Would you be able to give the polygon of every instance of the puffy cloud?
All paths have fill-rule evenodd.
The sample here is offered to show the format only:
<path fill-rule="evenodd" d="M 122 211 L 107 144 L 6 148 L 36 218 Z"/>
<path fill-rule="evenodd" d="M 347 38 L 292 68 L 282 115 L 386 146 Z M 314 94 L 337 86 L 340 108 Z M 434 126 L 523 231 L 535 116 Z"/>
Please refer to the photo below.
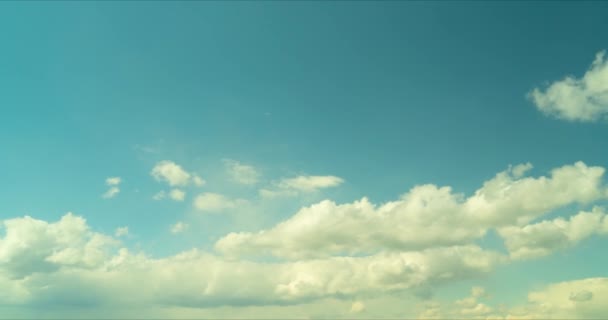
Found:
<path fill-rule="evenodd" d="M 115 197 L 120 191 L 120 188 L 118 187 L 121 182 L 121 178 L 119 177 L 110 177 L 106 179 L 106 185 L 110 187 L 102 196 L 103 198 L 107 199 Z"/>
<path fill-rule="evenodd" d="M 554 82 L 544 90 L 537 88 L 530 92 L 529 96 L 539 110 L 546 114 L 554 116 L 562 119 L 574 121 L 592 121 L 600 119 L 605 119 L 608 114 L 608 61 L 605 60 L 605 51 L 598 52 L 589 70 L 579 79 L 569 76 L 559 81 Z"/>
<path fill-rule="evenodd" d="M 119 237 L 126 236 L 129 234 L 129 228 L 125 226 L 126 227 L 120 227 L 115 230 L 115 237 Z"/>
<path fill-rule="evenodd" d="M 163 181 L 168 183 L 171 187 L 178 186 L 183 187 L 193 183 L 198 186 L 204 185 L 204 181 L 201 178 L 194 174 L 192 174 L 183 169 L 181 166 L 171 161 L 165 160 L 157 163 L 150 173 L 157 181 Z"/>
<path fill-rule="evenodd" d="M 483 236 L 489 228 L 523 224 L 554 209 L 573 203 L 586 203 L 606 197 L 606 188 L 602 185 L 603 167 L 587 167 L 582 161 L 572 165 L 568 165 L 552 170 L 549 177 L 524 177 L 525 172 L 531 168 L 529 164 L 511 167 L 488 181 L 469 198 L 457 193 L 453 193 L 451 188 L 428 185 L 416 186 L 398 200 L 375 206 L 366 198 L 348 204 L 339 204 L 326 200 L 302 209 L 290 218 L 269 229 L 256 232 L 231 233 L 220 239 L 215 246 L 218 251 L 233 256 L 256 254 L 263 252 L 280 257 L 295 259 L 350 254 L 370 254 L 384 250 L 411 250 L 468 243 Z"/>
<path fill-rule="evenodd" d="M 195 198 L 193 204 L 194 208 L 200 211 L 213 212 L 217 212 L 238 207 L 239 206 L 246 205 L 248 202 L 242 199 L 232 199 L 225 196 L 221 194 L 215 193 L 202 193 Z"/>
<path fill-rule="evenodd" d="M 189 225 L 183 222 L 179 221 L 178 221 L 170 227 L 170 232 L 174 234 L 176 234 L 184 232 L 189 226 Z"/>
<path fill-rule="evenodd" d="M 117 245 L 117 241 L 110 237 L 90 231 L 84 219 L 68 213 L 55 223 L 49 223 L 29 217 L 11 219 L 3 221 L 5 236 L 0 239 L 0 273 L 5 273 L 10 278 L 22 278 L 33 273 L 52 272 L 64 266 L 76 266 L 84 268 L 95 268 L 106 260 L 113 247 Z"/>
<path fill-rule="evenodd" d="M 259 179 L 260 174 L 254 167 L 249 165 L 243 164 L 235 160 L 225 159 L 223 162 L 228 174 L 232 180 L 240 184 L 247 185 L 252 185 L 257 183 Z"/>
<path fill-rule="evenodd" d="M 279 196 L 293 196 L 302 193 L 308 193 L 315 192 L 321 189 L 335 187 L 345 182 L 342 178 L 334 176 L 298 176 L 293 178 L 287 178 L 273 183 L 273 187 L 269 188 L 260 189 L 259 194 L 263 197 L 269 198 Z"/>
<path fill-rule="evenodd" d="M 590 212 L 581 212 L 576 215 L 572 216 L 567 220 L 561 217 L 553 220 L 545 220 L 541 222 L 520 227 L 516 226 L 510 226 L 499 229 L 499 233 L 505 240 L 505 244 L 512 258 L 519 259 L 537 257 L 548 255 L 557 250 L 573 246 L 579 242 L 595 234 L 608 233 L 608 229 L 603 228 L 607 224 L 608 219 L 602 208 L 596 207 Z"/>
<path fill-rule="evenodd" d="M 417 287 L 426 283 L 437 283 L 470 277 L 490 271 L 497 264 L 505 261 L 504 257 L 497 253 L 483 250 L 475 246 L 464 246 L 395 253 L 385 253 L 364 257 L 336 257 L 303 261 L 266 263 L 247 261 L 233 261 L 194 249 L 164 258 L 151 258 L 143 254 L 133 254 L 124 248 L 118 249 L 118 242 L 110 237 L 92 232 L 82 218 L 67 213 L 59 222 L 51 223 L 27 217 L 4 221 L 7 235 L 0 240 L 0 281 L 3 285 L 3 291 L 14 295 L 15 303 L 59 306 L 88 305 L 155 305 L 193 307 L 268 305 L 293 305 L 326 298 L 353 298 L 360 295 L 385 293 Z"/>
<path fill-rule="evenodd" d="M 514 223 L 521 225 L 557 208 L 573 203 L 585 204 L 599 199 L 606 198 L 607 194 L 606 189 L 602 184 L 602 179 L 605 172 L 604 168 L 596 166 L 589 166 L 579 161 L 572 165 L 567 165 L 551 170 L 549 177 L 542 176 L 537 178 L 521 176 L 527 170 L 522 170 L 520 165 L 498 174 L 492 179 L 484 183 L 482 187 L 476 191 L 474 195 L 467 199 L 465 205 L 468 215 L 475 220 L 494 225 L 506 225 Z M 530 165 L 523 169 L 530 169 Z"/>

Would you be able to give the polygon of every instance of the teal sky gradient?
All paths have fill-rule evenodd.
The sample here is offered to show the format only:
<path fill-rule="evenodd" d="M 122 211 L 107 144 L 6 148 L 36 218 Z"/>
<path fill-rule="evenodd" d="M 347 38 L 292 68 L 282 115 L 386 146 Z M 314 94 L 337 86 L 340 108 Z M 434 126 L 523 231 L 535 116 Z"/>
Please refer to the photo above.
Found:
<path fill-rule="evenodd" d="M 195 247 L 212 251 L 214 242 L 229 232 L 265 230 L 292 216 L 300 208 L 329 198 L 341 204 L 366 197 L 376 204 L 394 200 L 416 185 L 430 183 L 469 195 L 509 165 L 531 162 L 531 176 L 547 175 L 551 169 L 579 161 L 591 166 L 608 167 L 608 125 L 606 121 L 588 122 L 564 121 L 543 115 L 526 96 L 532 90 L 568 76 L 581 77 L 597 53 L 607 48 L 608 3 L 604 2 L 329 2 L 256 2 L 29 1 L 0 3 L 0 180 L 0 220 L 29 215 L 39 220 L 56 221 L 68 211 L 84 217 L 93 230 L 111 235 L 117 227 L 129 226 L 129 236 L 123 239 L 127 248 L 161 258 Z M 528 291 L 551 282 L 606 276 L 605 237 L 596 237 L 549 257 L 502 266 L 485 278 L 464 280 L 436 288 L 436 296 L 450 301 L 463 296 L 473 285 L 481 285 L 505 303 L 524 303 Z M 255 166 L 261 174 L 260 186 L 293 175 L 331 175 L 343 178 L 344 184 L 302 197 L 258 201 L 248 210 L 225 214 L 197 214 L 191 199 L 199 192 L 215 192 L 245 199 L 258 199 L 258 189 L 232 183 L 224 173 L 224 158 Z M 186 189 L 188 196 L 184 202 L 151 200 L 154 194 L 169 187 L 149 176 L 153 166 L 161 160 L 171 160 L 206 180 L 204 187 Z M 106 177 L 121 176 L 120 193 L 113 199 L 103 199 Z M 179 220 L 191 223 L 189 231 L 176 237 L 167 227 Z M 492 249 L 503 247 L 500 238 L 480 241 Z"/>

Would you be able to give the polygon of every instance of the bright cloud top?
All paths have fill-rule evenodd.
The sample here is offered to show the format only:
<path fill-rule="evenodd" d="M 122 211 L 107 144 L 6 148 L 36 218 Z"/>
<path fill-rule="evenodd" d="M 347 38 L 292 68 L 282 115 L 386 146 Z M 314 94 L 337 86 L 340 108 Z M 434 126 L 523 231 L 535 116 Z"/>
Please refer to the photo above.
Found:
<path fill-rule="evenodd" d="M 469 197 L 453 192 L 451 188 L 428 185 L 416 186 L 398 200 L 375 206 L 366 198 L 348 204 L 338 204 L 327 200 L 302 209 L 292 217 L 270 229 L 257 232 L 230 233 L 216 243 L 216 249 L 228 255 L 246 255 L 266 252 L 278 257 L 293 259 L 312 257 L 325 257 L 335 255 L 372 254 L 381 250 L 416 250 L 435 247 L 466 244 L 485 235 L 487 229 L 505 226 L 521 226 L 546 213 L 572 203 L 587 203 L 607 197 L 607 188 L 601 183 L 605 168 L 588 166 L 581 162 L 553 169 L 549 177 L 542 176 L 537 178 L 522 176 L 531 165 L 520 165 L 498 174 Z"/>
<path fill-rule="evenodd" d="M 562 119 L 574 121 L 594 121 L 600 119 L 605 119 L 608 114 L 608 62 L 605 58 L 605 50 L 598 53 L 589 70 L 579 79 L 569 76 L 559 81 L 554 82 L 544 90 L 536 88 L 528 95 L 539 110 L 546 114 L 554 116 Z"/>

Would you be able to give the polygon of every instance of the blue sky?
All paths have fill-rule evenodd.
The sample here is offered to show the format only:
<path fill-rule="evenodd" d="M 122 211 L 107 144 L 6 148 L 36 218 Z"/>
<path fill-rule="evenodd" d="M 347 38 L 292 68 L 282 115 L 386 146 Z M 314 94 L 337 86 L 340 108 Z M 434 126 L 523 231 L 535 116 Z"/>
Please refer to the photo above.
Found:
<path fill-rule="evenodd" d="M 31 2 L 0 3 L 0 108 L 0 165 L 4 182 L 0 196 L 0 281 L 24 296 L 13 300 L 0 295 L 0 305 L 9 317 L 40 317 L 45 307 L 54 306 L 48 316 L 98 317 L 108 308 L 120 310 L 110 316 L 136 318 L 105 297 L 111 291 L 86 277 L 105 277 L 109 263 L 126 247 L 129 259 L 145 253 L 146 263 L 188 274 L 173 258 L 194 249 L 213 258 L 192 258 L 199 271 L 234 260 L 242 263 L 243 281 L 260 277 L 249 263 L 267 262 L 286 270 L 299 263 L 334 263 L 337 255 L 358 262 L 401 253 L 425 270 L 434 270 L 434 250 L 453 250 L 456 245 L 480 245 L 484 251 L 469 253 L 474 261 L 493 254 L 487 265 L 453 270 L 454 275 L 426 274 L 415 285 L 403 280 L 416 271 L 402 269 L 391 281 L 400 284 L 396 291 L 361 278 L 360 286 L 312 293 L 281 291 L 255 303 L 248 295 L 237 299 L 226 283 L 227 293 L 208 293 L 196 298 L 197 291 L 175 289 L 175 296 L 142 297 L 134 303 L 168 317 L 219 317 L 294 314 L 298 317 L 440 317 L 473 316 L 454 300 L 467 296 L 472 287 L 483 287 L 493 299 L 477 309 L 475 316 L 541 315 L 538 300 L 530 300 L 527 293 L 537 290 L 546 302 L 563 291 L 590 299 L 550 311 L 550 317 L 591 317 L 608 312 L 595 305 L 608 290 L 604 256 L 608 219 L 588 222 L 598 228 L 570 226 L 554 221 L 605 205 L 608 196 L 602 175 L 608 153 L 608 97 L 608 65 L 601 54 L 608 46 L 601 35 L 608 27 L 608 4 L 600 2 L 124 2 Z M 79 228 L 51 227 L 69 212 L 85 219 L 88 231 L 73 236 L 85 246 L 57 239 Z M 99 249 L 108 255 L 98 261 L 48 257 L 61 251 L 84 257 L 95 234 L 109 237 Z M 432 209 L 409 207 L 407 195 L 426 183 L 438 187 L 427 192 Z M 26 236 L 26 215 L 46 224 L 45 238 Z M 285 282 L 328 279 L 304 271 L 285 271 Z M 365 197 L 375 206 L 402 201 L 403 207 L 370 210 L 352 203 Z M 494 179 L 517 190 L 494 194 L 483 184 Z M 82 291 L 96 293 L 84 310 L 72 300 Z M 443 205 L 442 186 L 449 186 L 459 205 Z M 192 271 L 191 283 L 223 283 Z M 14 265 L 30 265 L 32 273 L 21 278 L 14 276 Z M 42 283 L 57 289 L 56 301 L 45 296 Z M 528 162 L 534 166 L 521 175 L 509 169 Z M 266 290 L 251 283 L 252 295 L 266 297 Z M 459 221 L 463 224 L 463 235 L 448 228 Z M 539 245 L 550 252 L 520 253 Z M 561 231 L 549 230 L 543 221 L 553 221 Z M 70 271 L 84 277 L 61 281 Z M 179 232 L 170 232 L 178 222 L 185 227 Z M 508 181 L 501 180 L 499 172 L 510 172 Z M 118 274 L 133 272 L 120 264 Z M 370 219 L 362 230 L 357 219 Z M 351 207 L 327 206 L 325 200 Z M 111 188 L 118 188 L 112 196 L 102 196 Z M 570 174 L 550 175 L 560 169 Z M 448 233 L 459 239 L 442 239 Z M 410 309 L 400 307 L 405 298 Z"/>

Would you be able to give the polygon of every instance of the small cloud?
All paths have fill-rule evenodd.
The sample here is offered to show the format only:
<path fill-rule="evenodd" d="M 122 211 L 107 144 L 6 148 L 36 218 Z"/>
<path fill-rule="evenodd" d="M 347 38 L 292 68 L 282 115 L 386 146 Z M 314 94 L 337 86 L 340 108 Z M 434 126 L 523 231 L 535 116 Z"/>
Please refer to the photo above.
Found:
<path fill-rule="evenodd" d="M 275 182 L 273 188 L 264 188 L 259 190 L 260 197 L 269 198 L 280 196 L 294 196 L 300 193 L 311 193 L 326 188 L 335 187 L 345 182 L 342 178 L 335 176 L 304 176 L 303 175 L 292 178 L 283 179 L 277 182 Z"/>
<path fill-rule="evenodd" d="M 236 208 L 237 206 L 246 204 L 248 201 L 241 199 L 232 199 L 220 194 L 216 193 L 204 193 L 197 196 L 194 200 L 193 205 L 197 210 L 202 211 L 213 212 L 222 211 L 228 209 Z"/>
<path fill-rule="evenodd" d="M 252 185 L 257 183 L 259 179 L 260 174 L 253 166 L 244 164 L 234 160 L 226 159 L 223 161 L 226 169 L 228 173 L 232 180 L 240 184 L 247 185 Z"/>
<path fill-rule="evenodd" d="M 115 197 L 120 191 L 120 189 L 118 186 L 121 182 L 121 178 L 119 177 L 110 177 L 106 179 L 106 185 L 110 187 L 102 196 L 103 198 L 108 199 Z"/>
<path fill-rule="evenodd" d="M 169 196 L 172 199 L 176 201 L 183 201 L 185 198 L 185 192 L 179 189 L 174 189 L 170 191 Z"/>
<path fill-rule="evenodd" d="M 534 103 L 538 110 L 548 115 L 561 119 L 572 121 L 576 121 L 589 122 L 607 118 L 608 114 L 608 76 L 608 60 L 605 60 L 605 51 L 598 52 L 589 70 L 580 78 L 566 77 L 562 80 L 554 82 L 544 90 L 537 88 L 533 89 L 528 95 L 529 99 Z"/>
<path fill-rule="evenodd" d="M 166 195 L 165 191 L 161 191 L 157 193 L 151 198 L 154 200 L 161 200 L 165 198 L 166 196 Z"/>
<path fill-rule="evenodd" d="M 112 186 L 119 185 L 121 182 L 121 178 L 119 177 L 110 177 L 106 179 L 106 183 L 108 186 Z"/>
<path fill-rule="evenodd" d="M 176 234 L 181 233 L 188 229 L 189 225 L 183 222 L 179 221 L 170 227 L 170 231 L 172 234 Z"/>
<path fill-rule="evenodd" d="M 117 187 L 111 187 L 110 189 L 105 192 L 102 196 L 103 198 L 108 199 L 115 197 L 120 191 L 121 190 Z"/>
<path fill-rule="evenodd" d="M 172 161 L 165 160 L 157 163 L 150 173 L 157 181 L 163 181 L 167 182 L 171 186 L 185 186 L 189 184 L 191 179 L 192 175 L 185 170 L 180 166 Z"/>
<path fill-rule="evenodd" d="M 193 179 L 193 183 L 197 186 L 202 186 L 207 182 L 205 181 L 200 177 L 198 175 L 194 175 Z"/>
<path fill-rule="evenodd" d="M 126 227 L 120 227 L 115 230 L 115 235 L 116 237 L 120 237 L 125 236 L 129 234 L 129 230 L 128 227 L 124 226 Z"/>

